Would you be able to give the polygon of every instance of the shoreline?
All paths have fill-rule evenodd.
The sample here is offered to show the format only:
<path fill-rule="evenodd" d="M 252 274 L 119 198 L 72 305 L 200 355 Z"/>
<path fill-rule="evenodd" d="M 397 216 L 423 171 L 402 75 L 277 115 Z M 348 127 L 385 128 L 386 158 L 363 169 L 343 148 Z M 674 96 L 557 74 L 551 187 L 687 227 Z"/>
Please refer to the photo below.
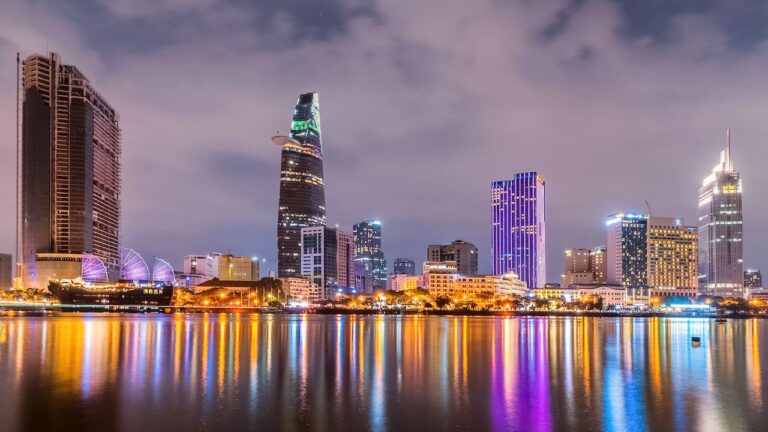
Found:
<path fill-rule="evenodd" d="M 145 307 L 113 307 L 109 308 L 98 305 L 64 308 L 57 306 L 50 306 L 42 307 L 38 305 L 25 307 L 20 305 L 6 306 L 0 305 L 0 316 L 13 316 L 17 314 L 21 316 L 31 316 L 53 315 L 61 313 L 104 313 L 137 314 L 155 313 L 170 314 L 178 313 L 189 314 L 269 314 L 292 315 L 314 314 L 323 315 L 392 315 L 451 316 L 488 317 L 559 317 L 612 318 L 671 318 L 748 319 L 755 318 L 768 319 L 768 315 L 754 314 L 684 313 L 656 312 L 578 311 L 503 311 L 481 310 L 442 310 L 436 309 L 425 311 L 412 311 L 365 309 L 327 308 L 320 308 L 308 310 L 282 310 L 241 307 L 221 307 L 217 308 L 187 307 L 174 306 L 170 307 L 149 306 Z"/>

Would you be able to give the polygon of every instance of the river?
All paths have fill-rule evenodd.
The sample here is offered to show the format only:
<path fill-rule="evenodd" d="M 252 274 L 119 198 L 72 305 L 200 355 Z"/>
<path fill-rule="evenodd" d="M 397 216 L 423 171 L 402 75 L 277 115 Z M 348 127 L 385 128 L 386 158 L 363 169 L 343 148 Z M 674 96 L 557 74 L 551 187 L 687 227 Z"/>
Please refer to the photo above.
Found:
<path fill-rule="evenodd" d="M 210 314 L 61 314 L 53 316 L 0 316 L 0 431 L 232 431 L 236 430 L 337 431 L 406 431 L 461 430 L 504 431 L 668 430 L 725 431 L 768 430 L 768 319 L 731 320 L 723 325 L 708 319 L 660 318 L 499 317 Z M 700 346 L 692 346 L 691 337 L 700 337 Z"/>

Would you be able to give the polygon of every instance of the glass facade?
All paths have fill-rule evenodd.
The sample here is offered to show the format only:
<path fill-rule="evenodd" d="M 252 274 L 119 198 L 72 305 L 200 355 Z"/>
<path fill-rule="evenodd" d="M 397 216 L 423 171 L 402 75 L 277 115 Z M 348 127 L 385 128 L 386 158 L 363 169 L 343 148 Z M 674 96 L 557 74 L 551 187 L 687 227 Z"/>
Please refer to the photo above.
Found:
<path fill-rule="evenodd" d="M 33 55 L 24 60 L 23 67 L 22 185 L 22 244 L 23 286 L 28 287 L 46 288 L 47 281 L 37 279 L 36 258 L 42 254 L 91 254 L 102 262 L 111 279 L 118 279 L 120 270 L 120 256 L 119 243 L 121 179 L 120 174 L 121 134 L 117 112 L 94 90 L 87 78 L 76 67 L 62 64 L 58 54 L 52 52 L 49 56 Z"/>
<path fill-rule="evenodd" d="M 295 277 L 301 274 L 301 227 L 324 226 L 326 221 L 319 101 L 319 95 L 315 93 L 307 93 L 299 96 L 293 115 L 290 137 L 293 140 L 282 145 L 277 239 L 278 253 L 278 277 Z"/>
<path fill-rule="evenodd" d="M 367 220 L 359 223 L 353 226 L 353 232 L 355 244 L 355 261 L 362 270 L 369 274 L 372 287 L 373 290 L 386 289 L 387 269 L 387 264 L 381 246 L 382 231 L 381 230 L 381 222 L 376 220 Z"/>
<path fill-rule="evenodd" d="M 735 170 L 731 157 L 730 144 L 730 133 L 728 133 L 728 147 L 721 154 L 720 162 L 704 180 L 699 192 L 698 206 L 699 262 L 699 286 L 703 293 L 719 296 L 732 297 L 744 297 L 743 238 L 742 187 L 740 173 Z"/>
<path fill-rule="evenodd" d="M 412 259 L 408 258 L 398 258 L 394 260 L 393 269 L 393 273 L 397 275 L 398 274 L 414 276 L 416 271 L 415 263 Z"/>
<path fill-rule="evenodd" d="M 762 278 L 760 270 L 749 269 L 745 271 L 744 278 L 744 284 L 745 288 L 755 289 L 756 288 L 762 288 Z"/>
<path fill-rule="evenodd" d="M 493 275 L 503 275 L 512 271 L 531 288 L 544 287 L 546 275 L 545 256 L 545 230 L 546 224 L 545 201 L 545 181 L 535 172 L 517 173 L 513 179 L 493 182 L 491 186 L 492 239 L 491 259 Z"/>

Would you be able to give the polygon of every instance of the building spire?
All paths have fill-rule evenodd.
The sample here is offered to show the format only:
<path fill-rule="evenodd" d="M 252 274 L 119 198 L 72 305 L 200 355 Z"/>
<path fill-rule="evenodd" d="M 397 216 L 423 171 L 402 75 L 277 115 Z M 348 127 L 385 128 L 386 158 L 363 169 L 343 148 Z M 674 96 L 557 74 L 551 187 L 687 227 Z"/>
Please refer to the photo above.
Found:
<path fill-rule="evenodd" d="M 727 145 L 725 153 L 725 169 L 729 171 L 733 170 L 733 167 L 731 151 L 731 129 L 727 127 L 726 131 Z"/>

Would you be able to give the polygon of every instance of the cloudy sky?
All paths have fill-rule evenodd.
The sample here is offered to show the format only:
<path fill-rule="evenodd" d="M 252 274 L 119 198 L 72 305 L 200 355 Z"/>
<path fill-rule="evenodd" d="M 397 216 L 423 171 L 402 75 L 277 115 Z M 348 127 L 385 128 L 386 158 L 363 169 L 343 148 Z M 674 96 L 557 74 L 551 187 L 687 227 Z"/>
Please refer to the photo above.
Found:
<path fill-rule="evenodd" d="M 269 140 L 276 130 L 287 132 L 295 99 L 300 92 L 320 91 L 323 124 L 328 221 L 347 229 L 360 220 L 375 217 L 384 221 L 384 250 L 389 260 L 402 256 L 423 260 L 427 244 L 464 239 L 479 245 L 482 271 L 490 268 L 489 182 L 536 169 L 547 181 L 548 276 L 556 282 L 562 269 L 562 250 L 568 247 L 588 247 L 605 244 L 604 217 L 618 210 L 643 210 L 646 199 L 657 216 L 681 216 L 694 224 L 698 185 L 718 159 L 727 126 L 734 130 L 734 156 L 744 178 L 745 264 L 768 270 L 768 171 L 764 168 L 768 155 L 768 3 L 761 0 L 524 0 L 366 0 L 84 0 L 80 1 L 0 0 L 0 250 L 14 249 L 14 95 L 15 53 L 60 52 L 65 63 L 77 65 L 120 113 L 123 136 L 122 242 L 148 256 L 162 256 L 178 266 L 184 254 L 219 251 L 268 257 L 274 269 L 279 151 Z"/>

